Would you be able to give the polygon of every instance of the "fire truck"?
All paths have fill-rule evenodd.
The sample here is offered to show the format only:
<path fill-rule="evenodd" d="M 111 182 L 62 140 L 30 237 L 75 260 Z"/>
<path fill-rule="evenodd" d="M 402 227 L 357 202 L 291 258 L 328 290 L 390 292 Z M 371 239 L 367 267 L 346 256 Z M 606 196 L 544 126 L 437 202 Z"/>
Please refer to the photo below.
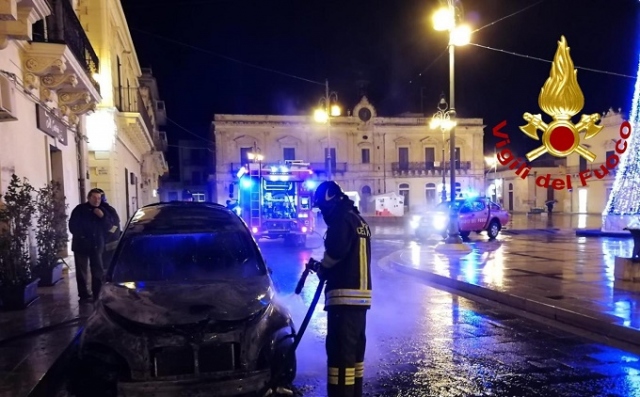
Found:
<path fill-rule="evenodd" d="M 256 239 L 264 238 L 269 239 L 284 238 L 286 243 L 299 247 L 305 245 L 307 236 L 315 232 L 315 213 L 312 210 L 312 197 L 317 183 L 308 164 L 298 160 L 292 160 L 279 164 L 272 164 L 250 163 L 242 167 L 237 174 L 239 186 L 238 203 L 236 210 L 248 225 Z"/>

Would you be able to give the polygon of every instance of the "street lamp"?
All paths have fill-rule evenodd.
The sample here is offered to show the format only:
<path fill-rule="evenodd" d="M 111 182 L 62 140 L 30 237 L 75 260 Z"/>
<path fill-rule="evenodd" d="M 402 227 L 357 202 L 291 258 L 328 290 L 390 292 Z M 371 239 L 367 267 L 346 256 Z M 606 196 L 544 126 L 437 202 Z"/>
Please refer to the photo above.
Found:
<path fill-rule="evenodd" d="M 314 120 L 319 123 L 325 123 L 327 126 L 327 137 L 328 137 L 326 153 L 327 180 L 332 180 L 331 138 L 330 126 L 331 122 L 331 117 L 337 117 L 341 115 L 341 110 L 338 104 L 338 96 L 336 92 L 331 92 L 330 94 L 328 78 L 325 83 L 325 96 L 320 99 L 318 108 L 314 112 Z"/>
<path fill-rule="evenodd" d="M 460 0 L 447 0 L 447 6 L 437 11 L 433 17 L 434 29 L 440 31 L 449 31 L 449 42 L 448 46 L 449 50 L 450 109 L 449 111 L 453 124 L 450 129 L 450 157 L 451 161 L 450 174 L 450 184 L 451 200 L 452 204 L 449 213 L 449 225 L 448 236 L 444 243 L 448 246 L 441 249 L 454 249 L 459 252 L 470 252 L 470 248 L 464 244 L 459 233 L 458 224 L 458 210 L 453 204 L 456 198 L 455 177 L 455 153 L 456 149 L 455 140 L 455 119 L 456 115 L 455 106 L 455 47 L 465 45 L 469 43 L 471 35 L 471 29 L 465 25 L 458 25 L 458 19 L 461 19 L 463 12 L 462 6 Z"/>
<path fill-rule="evenodd" d="M 443 94 L 441 96 L 438 105 L 438 111 L 433 115 L 429 125 L 431 129 L 441 128 L 443 138 L 442 157 L 442 193 L 441 197 L 443 202 L 447 201 L 446 190 L 446 182 L 445 177 L 446 173 L 445 152 L 446 142 L 445 137 L 445 133 L 450 131 L 456 126 L 455 116 L 455 112 L 450 110 Z M 453 166 L 450 167 L 453 171 Z"/>

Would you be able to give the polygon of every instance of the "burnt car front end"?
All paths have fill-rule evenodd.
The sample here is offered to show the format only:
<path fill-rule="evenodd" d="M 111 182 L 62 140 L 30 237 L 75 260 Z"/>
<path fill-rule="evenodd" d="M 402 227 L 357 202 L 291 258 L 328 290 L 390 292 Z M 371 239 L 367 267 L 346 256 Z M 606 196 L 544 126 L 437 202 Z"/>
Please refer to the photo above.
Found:
<path fill-rule="evenodd" d="M 290 384 L 295 376 L 295 356 L 289 356 L 289 362 L 283 361 L 293 341 L 295 329 L 288 311 L 273 300 L 275 294 L 272 282 L 257 249 L 247 256 L 246 247 L 237 243 L 255 244 L 245 229 L 238 240 L 220 240 L 224 232 L 189 234 L 124 234 L 109 273 L 111 280 L 104 285 L 100 296 L 81 336 L 74 391 L 77 396 L 229 396 L 264 392 L 274 379 L 276 369 L 282 369 L 276 381 L 280 386 Z M 241 259 L 222 270 L 223 265 L 236 259 L 225 257 L 226 249 Z"/>
<path fill-rule="evenodd" d="M 154 308 L 154 304 L 144 297 L 144 291 L 133 286 L 107 285 L 82 335 L 80 362 L 92 367 L 91 372 L 98 368 L 107 379 L 103 380 L 87 377 L 93 384 L 116 378 L 119 394 L 126 396 L 173 396 L 177 395 L 210 396 L 214 390 L 216 395 L 227 396 L 257 392 L 265 389 L 272 378 L 275 365 L 281 363 L 287 350 L 291 344 L 295 329 L 285 309 L 272 302 L 243 319 L 219 320 L 201 319 L 179 324 L 171 324 L 156 316 L 163 317 L 162 308 Z M 144 303 L 145 311 L 143 318 L 129 301 L 129 294 Z M 282 383 L 291 382 L 295 374 L 287 373 L 283 374 Z M 206 307 L 194 305 L 190 312 L 206 311 Z M 118 299 L 124 302 L 114 304 Z M 295 364 L 288 365 L 295 370 Z M 185 290 L 194 288 L 185 286 Z"/>

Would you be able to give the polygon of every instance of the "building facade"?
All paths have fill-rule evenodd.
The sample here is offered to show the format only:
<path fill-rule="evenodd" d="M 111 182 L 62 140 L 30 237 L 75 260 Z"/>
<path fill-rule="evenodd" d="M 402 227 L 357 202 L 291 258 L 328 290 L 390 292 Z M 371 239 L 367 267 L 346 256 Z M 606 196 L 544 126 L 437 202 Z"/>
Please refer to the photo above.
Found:
<path fill-rule="evenodd" d="M 372 196 L 389 192 L 395 192 L 404 196 L 406 210 L 411 212 L 423 210 L 441 202 L 444 174 L 445 192 L 449 192 L 449 174 L 451 167 L 448 144 L 449 133 L 429 129 L 429 118 L 411 116 L 403 117 L 378 117 L 374 106 L 364 97 L 347 116 L 332 117 L 329 124 L 317 124 L 311 116 L 235 115 L 216 115 L 213 122 L 216 152 L 216 187 L 218 202 L 224 203 L 231 192 L 237 198 L 237 171 L 248 162 L 247 154 L 255 150 L 263 154 L 265 163 L 282 163 L 286 160 L 302 160 L 310 164 L 318 181 L 326 179 L 329 154 L 333 178 L 347 191 L 357 192 L 361 198 L 361 210 L 366 213 L 374 213 Z M 456 131 L 456 157 L 453 162 L 458 192 L 481 192 L 484 188 L 483 126 L 482 119 L 459 119 Z"/>
<path fill-rule="evenodd" d="M 209 202 L 216 201 L 213 191 L 212 176 L 212 161 L 213 145 L 193 140 L 180 140 L 178 143 L 178 156 L 179 174 L 177 178 L 173 179 L 166 177 L 161 180 L 160 197 L 162 201 L 190 200 L 201 202 Z"/>
<path fill-rule="evenodd" d="M 27 178 L 36 189 L 53 180 L 60 183 L 67 202 L 71 208 L 84 201 L 87 188 L 85 169 L 86 155 L 84 138 L 87 134 L 86 116 L 101 100 L 101 90 L 94 77 L 101 69 L 100 61 L 80 22 L 73 3 L 68 0 L 2 0 L 0 4 L 0 195 L 5 193 L 12 173 Z"/>
<path fill-rule="evenodd" d="M 616 112 L 612 109 L 603 114 L 600 124 L 604 127 L 597 135 L 587 140 L 582 140 L 581 144 L 595 155 L 596 159 L 592 163 L 575 153 L 567 157 L 567 173 L 571 175 L 574 181 L 580 182 L 580 173 L 585 171 L 589 176 L 584 187 L 579 182 L 569 194 L 572 212 L 576 213 L 601 214 L 605 208 L 612 190 L 616 172 L 615 168 L 611 170 L 601 179 L 596 178 L 594 170 L 598 171 L 602 176 L 601 166 L 606 165 L 606 159 L 615 152 L 616 142 L 620 138 L 619 129 L 625 118 L 620 109 Z"/>
<path fill-rule="evenodd" d="M 96 78 L 101 86 L 102 99 L 93 113 L 87 117 L 88 175 L 91 187 L 98 187 L 104 190 L 110 203 L 116 208 L 123 223 L 140 207 L 160 200 L 157 194 L 160 176 L 168 170 L 163 151 L 167 146 L 166 134 L 159 130 L 166 120 L 164 104 L 159 98 L 157 85 L 150 69 L 141 69 L 120 1 L 100 0 L 78 0 L 79 17 L 100 60 L 101 68 Z"/>
<path fill-rule="evenodd" d="M 615 167 L 606 173 L 601 170 L 602 165 L 606 167 L 606 159 L 615 152 L 616 143 L 619 138 L 619 127 L 625 119 L 620 111 L 610 110 L 603 114 L 600 124 L 604 127 L 597 135 L 587 140 L 581 135 L 581 145 L 596 156 L 594 163 L 575 153 L 563 159 L 550 160 L 550 157 L 530 162 L 531 169 L 526 178 L 522 179 L 507 167 L 499 167 L 487 171 L 487 196 L 497 195 L 497 199 L 509 210 L 515 212 L 528 212 L 535 207 L 543 207 L 547 200 L 557 200 L 554 211 L 577 214 L 602 214 L 612 190 L 616 172 Z M 571 188 L 556 189 L 540 186 L 544 181 L 536 184 L 535 179 L 548 174 L 552 179 L 571 180 Z M 584 175 L 584 185 L 581 180 L 580 173 Z M 596 169 L 602 178 L 596 176 Z"/>
<path fill-rule="evenodd" d="M 566 169 L 561 160 L 556 166 L 552 164 L 536 166 L 536 162 L 532 163 L 530 172 L 523 179 L 512 170 L 507 167 L 498 167 L 487 171 L 486 181 L 487 185 L 486 196 L 503 206 L 506 210 L 516 213 L 527 213 L 539 208 L 546 211 L 545 202 L 555 199 L 554 212 L 571 212 L 568 192 L 564 190 L 555 190 L 551 186 L 545 187 L 542 178 L 540 184 L 536 184 L 536 180 L 550 174 L 552 180 L 558 178 L 565 179 Z"/>

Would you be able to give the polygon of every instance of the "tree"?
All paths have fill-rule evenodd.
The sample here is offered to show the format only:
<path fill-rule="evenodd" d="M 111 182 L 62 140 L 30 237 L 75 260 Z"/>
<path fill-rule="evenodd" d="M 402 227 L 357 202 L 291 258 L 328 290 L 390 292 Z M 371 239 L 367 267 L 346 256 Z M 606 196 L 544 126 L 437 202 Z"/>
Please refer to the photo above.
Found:
<path fill-rule="evenodd" d="M 36 205 L 38 213 L 36 239 L 38 246 L 38 257 L 37 266 L 40 268 L 51 268 L 56 266 L 59 261 L 59 254 L 68 242 L 67 223 L 67 215 L 66 211 L 68 206 L 65 202 L 65 198 L 62 193 L 60 183 L 53 181 L 38 191 L 38 199 Z"/>
<path fill-rule="evenodd" d="M 13 173 L 7 192 L 4 196 L 4 204 L 0 211 L 0 286 L 22 285 L 31 281 L 31 274 L 29 244 L 29 232 L 32 225 L 32 219 L 35 208 L 32 194 L 35 190 L 25 177 L 21 180 Z"/>
<path fill-rule="evenodd" d="M 630 221 L 633 217 L 640 216 L 640 64 L 639 66 L 635 86 L 629 121 L 632 127 L 631 136 L 628 142 L 628 147 L 618 166 L 613 187 L 603 214 L 607 216 L 602 230 L 610 230 L 621 231 L 625 225 L 619 222 L 611 222 L 610 218 L 617 218 L 626 223 Z"/>

